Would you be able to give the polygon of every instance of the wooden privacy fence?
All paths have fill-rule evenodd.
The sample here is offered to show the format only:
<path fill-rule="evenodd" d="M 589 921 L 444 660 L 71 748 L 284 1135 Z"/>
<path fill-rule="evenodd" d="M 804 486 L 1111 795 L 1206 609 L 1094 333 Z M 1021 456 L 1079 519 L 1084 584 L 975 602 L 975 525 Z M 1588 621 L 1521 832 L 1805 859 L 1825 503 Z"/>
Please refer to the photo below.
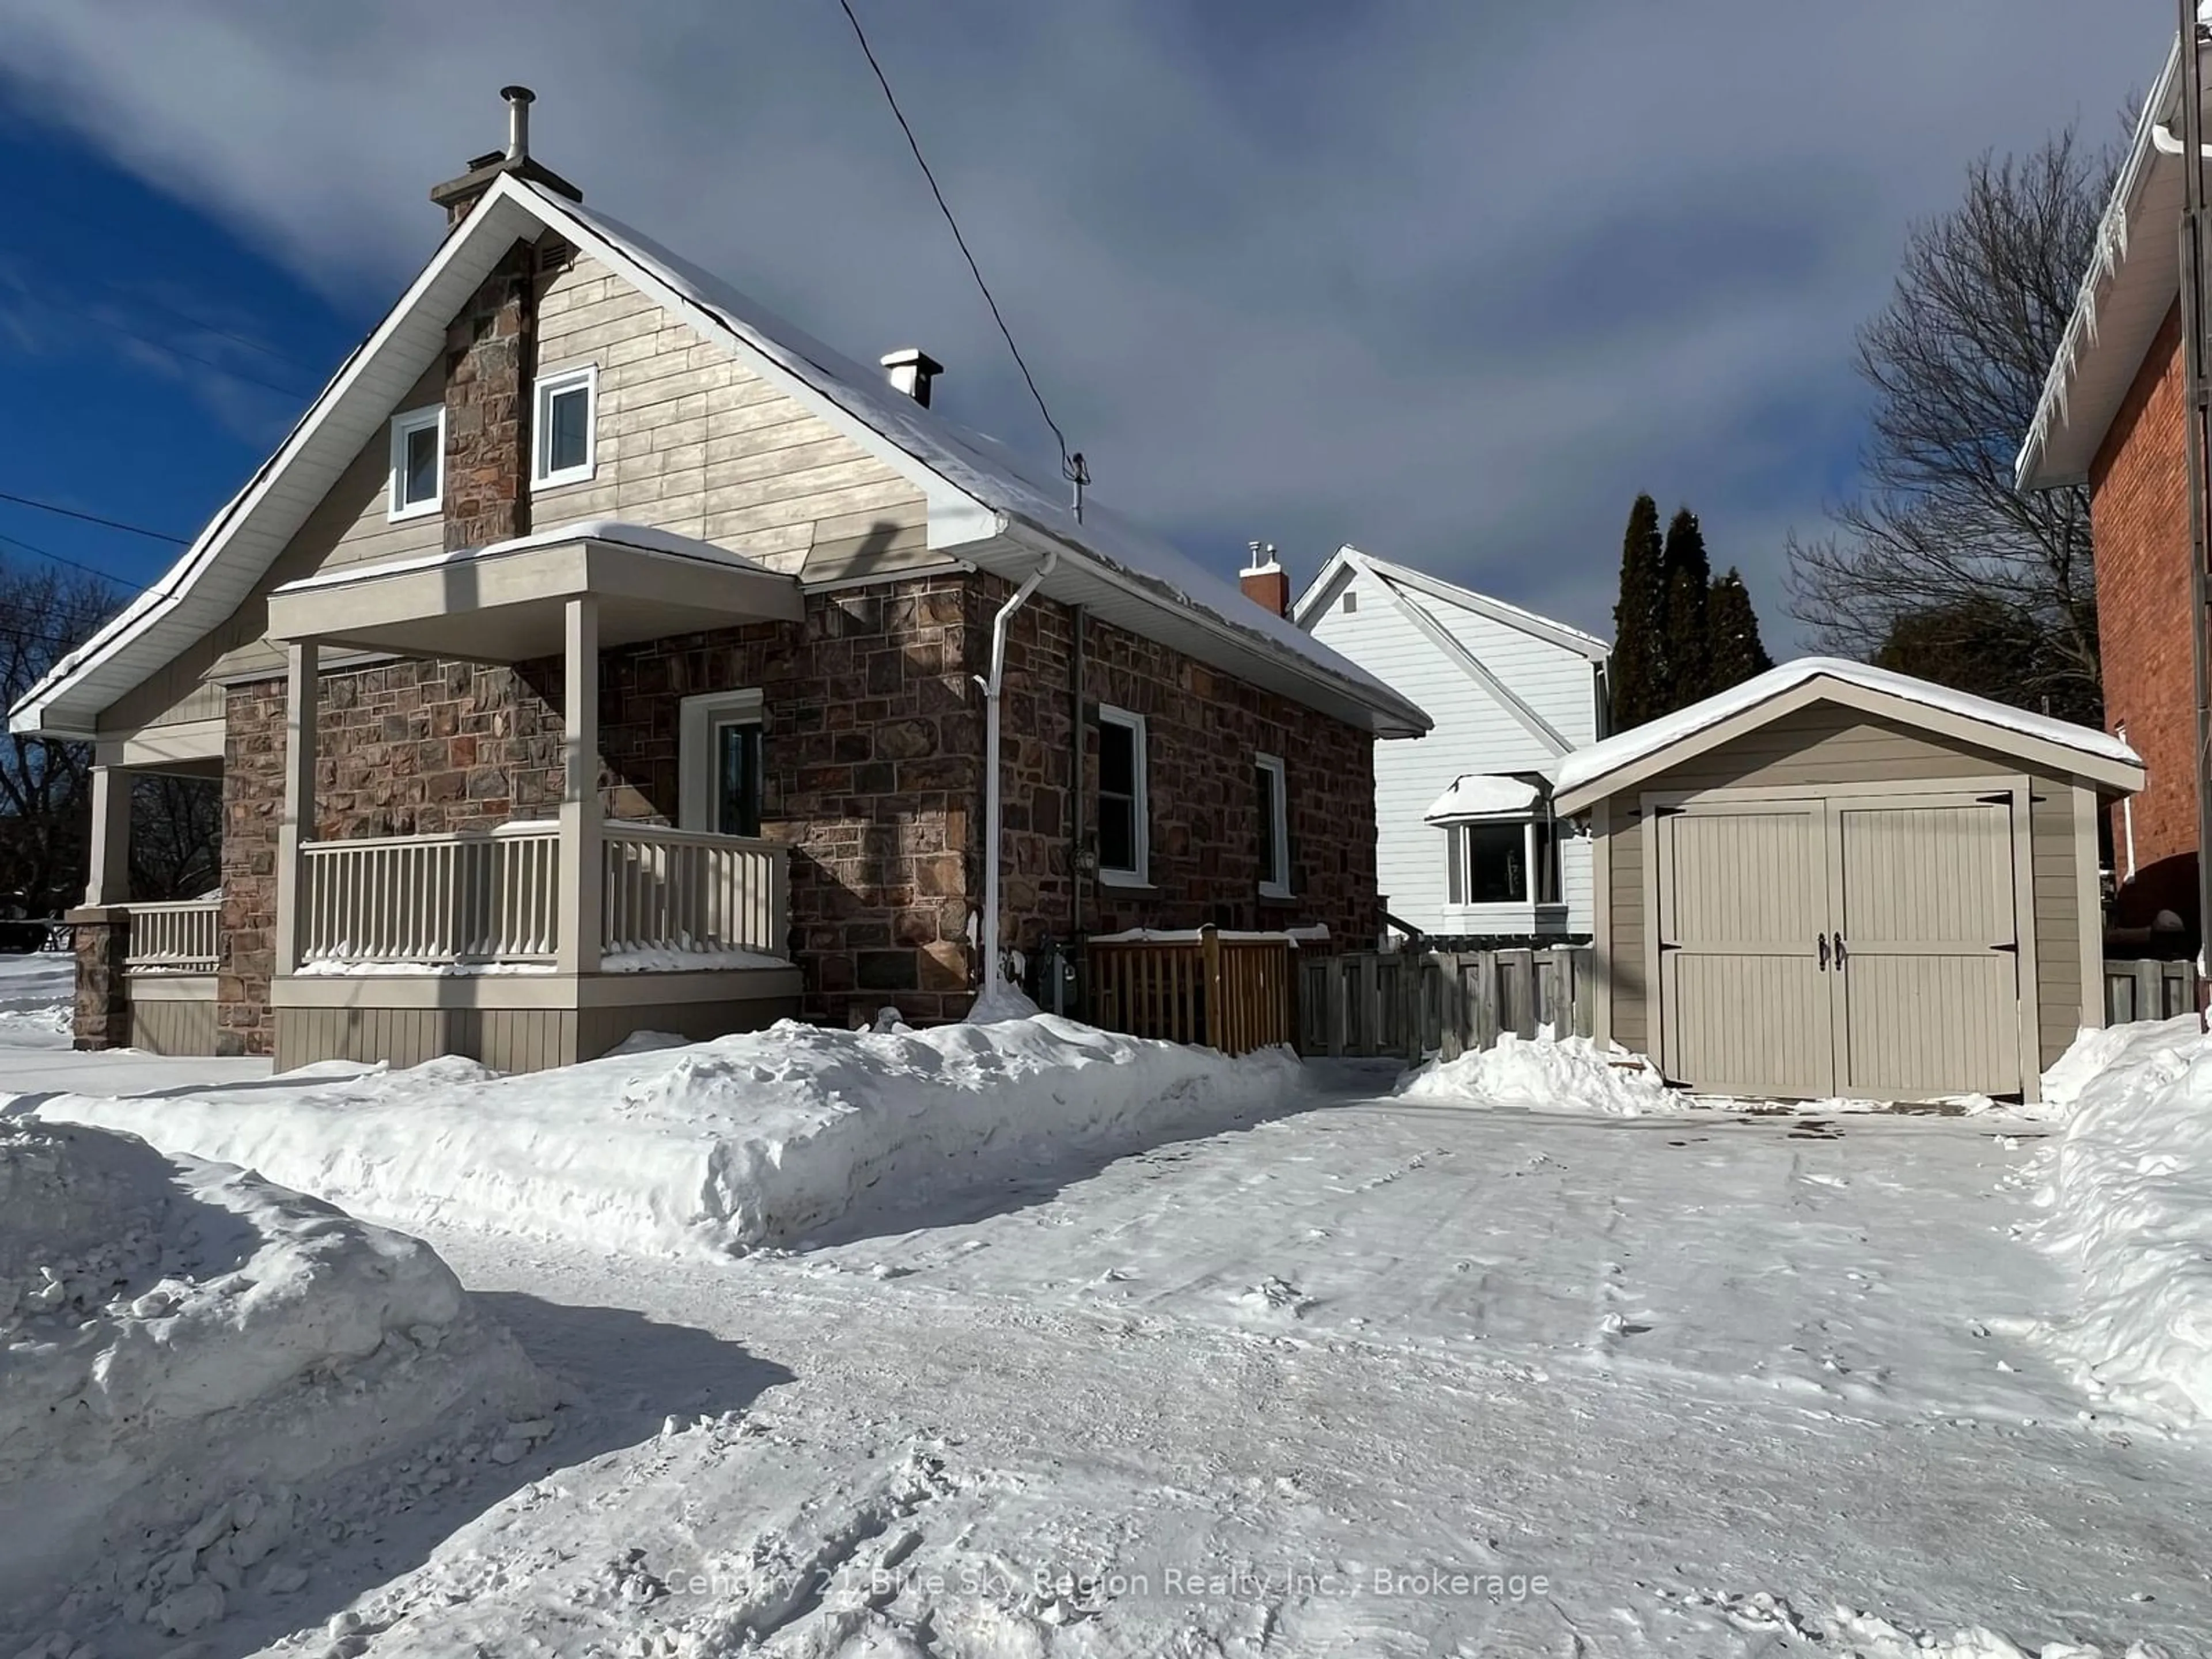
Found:
<path fill-rule="evenodd" d="M 1191 932 L 1146 933 L 1091 939 L 1086 945 L 1093 1017 L 1102 1027 L 1139 1036 L 1209 1046 L 1231 1055 L 1294 1041 L 1293 943 L 1286 935 L 1224 933 L 1210 927 Z"/>
<path fill-rule="evenodd" d="M 1410 950 L 1305 957 L 1300 963 L 1298 1048 L 1308 1054 L 1395 1056 L 1415 1060 L 1432 1052 L 1451 1059 L 1468 1049 L 1491 1047 L 1504 1032 L 1532 1038 L 1542 1024 L 1562 1035 L 1591 1035 L 1595 992 L 1594 955 L 1589 945 L 1459 951 Z"/>
<path fill-rule="evenodd" d="M 2197 1011 L 2198 993 L 2194 964 L 2189 961 L 2148 960 L 2106 960 L 2104 963 L 2104 1005 L 2107 1024 L 2168 1018 Z"/>

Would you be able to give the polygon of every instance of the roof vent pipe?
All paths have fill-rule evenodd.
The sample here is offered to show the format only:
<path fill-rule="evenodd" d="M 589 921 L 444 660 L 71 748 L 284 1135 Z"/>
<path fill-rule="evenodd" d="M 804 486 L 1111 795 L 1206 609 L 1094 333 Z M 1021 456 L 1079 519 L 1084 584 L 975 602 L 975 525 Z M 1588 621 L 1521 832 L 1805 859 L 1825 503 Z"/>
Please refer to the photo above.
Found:
<path fill-rule="evenodd" d="M 902 348 L 884 355 L 880 360 L 893 388 L 925 408 L 930 405 L 933 378 L 945 372 L 943 365 L 918 348 Z"/>
<path fill-rule="evenodd" d="M 528 158 L 529 108 L 536 95 L 529 88 L 519 85 L 510 85 L 502 88 L 501 94 L 507 104 L 509 115 L 509 131 L 505 159 L 510 164 Z"/>

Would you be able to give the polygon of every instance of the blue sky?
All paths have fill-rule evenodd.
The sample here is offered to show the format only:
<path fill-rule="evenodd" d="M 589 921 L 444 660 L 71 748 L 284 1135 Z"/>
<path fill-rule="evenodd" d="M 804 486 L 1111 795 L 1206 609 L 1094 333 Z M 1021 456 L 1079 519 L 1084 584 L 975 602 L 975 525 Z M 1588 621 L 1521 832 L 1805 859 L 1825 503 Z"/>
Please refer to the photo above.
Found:
<path fill-rule="evenodd" d="M 1850 368 L 1853 330 L 1882 302 L 1907 224 L 1948 204 L 1979 150 L 2025 147 L 2072 118 L 2100 139 L 2154 70 L 2172 21 L 2163 0 L 1866 0 L 1848 9 L 1746 1 L 1300 4 L 855 1 L 1060 422 L 1091 460 L 1098 494 L 1226 571 L 1254 536 L 1274 541 L 1300 580 L 1344 539 L 1607 632 L 1620 524 L 1638 489 L 1698 508 L 1717 561 L 1744 566 L 1772 639 L 1785 644 L 1779 548 L 1850 483 L 1864 406 Z M 543 3 L 530 25 L 412 0 L 368 7 L 120 0 L 98 8 L 0 0 L 0 175 L 10 182 L 0 284 L 0 488 L 188 535 L 239 485 L 434 246 L 441 223 L 423 191 L 503 137 L 496 88 L 520 78 L 539 91 L 534 149 L 605 210 L 707 265 L 857 359 L 918 343 L 950 365 L 939 406 L 1032 453 L 1050 446 L 832 0 L 664 0 L 651 8 Z M 0 535 L 143 582 L 167 562 L 161 544 L 0 503 Z"/>

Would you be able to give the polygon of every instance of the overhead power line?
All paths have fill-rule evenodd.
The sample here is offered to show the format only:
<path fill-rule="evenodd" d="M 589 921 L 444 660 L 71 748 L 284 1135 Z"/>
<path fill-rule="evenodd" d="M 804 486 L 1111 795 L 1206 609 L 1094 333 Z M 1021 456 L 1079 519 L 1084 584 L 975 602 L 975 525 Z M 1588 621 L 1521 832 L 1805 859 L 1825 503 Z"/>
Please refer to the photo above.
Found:
<path fill-rule="evenodd" d="M 989 288 L 882 68 L 872 49 L 850 0 L 838 0 L 858 42 L 985 301 L 1042 416 L 1059 445 L 1064 477 L 1077 485 L 1077 514 L 1080 516 L 1081 487 L 1089 482 L 1087 469 L 1080 453 L 1070 453 L 1064 434 L 1052 415 Z"/>
<path fill-rule="evenodd" d="M 314 394 L 228 365 L 216 359 L 185 349 L 129 325 L 105 316 L 88 307 L 56 301 L 41 296 L 37 301 L 137 341 L 179 361 L 204 368 L 228 378 L 305 401 Z"/>
<path fill-rule="evenodd" d="M 126 579 L 109 570 L 54 552 L 9 534 L 0 534 L 0 544 L 56 564 L 68 567 L 114 584 L 134 594 L 146 591 L 151 585 Z"/>
<path fill-rule="evenodd" d="M 96 515 L 31 496 L 0 490 L 0 501 L 19 505 L 107 528 L 176 545 L 188 545 L 191 538 Z"/>

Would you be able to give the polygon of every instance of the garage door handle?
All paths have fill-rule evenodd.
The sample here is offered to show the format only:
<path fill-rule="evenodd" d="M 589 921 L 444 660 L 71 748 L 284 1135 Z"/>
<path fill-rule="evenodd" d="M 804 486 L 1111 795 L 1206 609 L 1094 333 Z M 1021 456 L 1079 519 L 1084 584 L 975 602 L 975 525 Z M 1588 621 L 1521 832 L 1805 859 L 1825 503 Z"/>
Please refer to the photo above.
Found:
<path fill-rule="evenodd" d="M 1830 949 L 1827 935 L 1824 932 L 1818 936 L 1818 951 L 1820 969 L 1825 972 L 1829 966 Z"/>

